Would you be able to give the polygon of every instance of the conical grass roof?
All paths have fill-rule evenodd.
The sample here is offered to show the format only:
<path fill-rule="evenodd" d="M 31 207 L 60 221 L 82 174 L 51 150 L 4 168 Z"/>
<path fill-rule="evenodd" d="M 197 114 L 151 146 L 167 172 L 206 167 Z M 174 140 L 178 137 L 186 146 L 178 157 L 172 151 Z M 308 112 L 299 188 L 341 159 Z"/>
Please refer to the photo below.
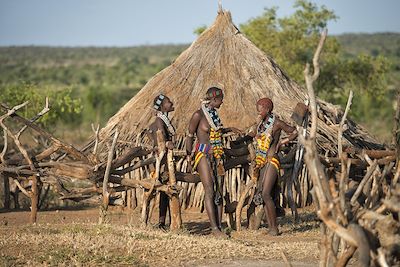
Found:
<path fill-rule="evenodd" d="M 274 113 L 278 114 L 284 121 L 294 124 L 290 117 L 296 104 L 307 99 L 306 90 L 290 79 L 272 59 L 259 49 L 241 33 L 233 23 L 230 12 L 226 11 L 219 11 L 214 23 L 187 49 L 169 66 L 150 79 L 145 86 L 110 119 L 105 127 L 101 130 L 100 139 L 110 139 L 116 127 L 120 130 L 120 146 L 134 143 L 138 134 L 148 127 L 153 120 L 154 112 L 151 108 L 155 97 L 162 92 L 172 99 L 176 110 L 169 115 L 179 135 L 184 135 L 187 130 L 188 124 L 192 115 L 200 106 L 201 100 L 209 87 L 216 86 L 224 90 L 224 102 L 219 111 L 223 124 L 227 127 L 231 126 L 243 129 L 252 125 L 255 121 L 257 113 L 255 103 L 260 97 L 270 97 L 274 103 Z M 343 111 L 330 104 L 319 100 L 319 114 L 318 141 L 319 147 L 332 151 L 336 151 L 337 137 L 337 129 L 333 125 L 339 123 Z M 350 121 L 351 126 L 345 135 L 347 142 L 360 147 L 376 148 L 375 141 L 359 126 Z"/>

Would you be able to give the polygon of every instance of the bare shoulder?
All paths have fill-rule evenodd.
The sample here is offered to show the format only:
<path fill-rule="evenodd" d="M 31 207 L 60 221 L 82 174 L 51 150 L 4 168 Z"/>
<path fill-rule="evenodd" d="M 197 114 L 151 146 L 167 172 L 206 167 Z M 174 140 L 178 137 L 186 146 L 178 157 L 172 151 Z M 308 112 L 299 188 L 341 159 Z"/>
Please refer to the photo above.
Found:
<path fill-rule="evenodd" d="M 162 119 L 158 117 L 157 116 L 154 122 L 156 128 L 157 127 L 158 129 L 162 129 L 164 127 L 164 123 Z"/>
<path fill-rule="evenodd" d="M 202 118 L 203 114 L 202 110 L 198 109 L 200 110 L 195 111 L 192 116 L 192 120 L 200 120 Z"/>

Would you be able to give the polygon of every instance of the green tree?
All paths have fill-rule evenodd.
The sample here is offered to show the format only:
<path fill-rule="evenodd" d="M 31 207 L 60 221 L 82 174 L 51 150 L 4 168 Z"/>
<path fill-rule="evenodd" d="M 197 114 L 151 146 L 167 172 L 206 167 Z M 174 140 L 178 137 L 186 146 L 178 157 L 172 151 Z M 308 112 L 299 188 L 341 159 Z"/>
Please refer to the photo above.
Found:
<path fill-rule="evenodd" d="M 23 82 L 19 84 L 6 86 L 0 86 L 0 102 L 12 107 L 26 101 L 30 101 L 19 113 L 28 119 L 35 116 L 39 112 L 45 107 L 46 97 L 49 97 L 49 103 L 50 111 L 43 116 L 37 123 L 38 123 L 45 127 L 51 128 L 55 127 L 58 122 L 62 122 L 77 125 L 81 122 L 80 114 L 82 109 L 81 100 L 74 97 L 74 93 L 72 89 L 67 89 L 59 90 L 47 88 L 39 88 L 38 86 L 28 83 Z"/>
<path fill-rule="evenodd" d="M 339 42 L 335 36 L 328 36 L 321 57 L 321 73 L 315 88 L 319 97 L 336 104 L 345 105 L 348 94 L 351 89 L 355 92 L 354 104 L 351 110 L 352 114 L 359 122 L 368 123 L 378 118 L 386 120 L 386 128 L 390 129 L 390 117 L 386 114 L 392 112 L 388 90 L 387 75 L 390 65 L 387 59 L 379 55 L 375 57 L 363 54 L 353 57 L 346 57 Z M 315 4 L 305 0 L 297 0 L 294 6 L 295 10 L 292 15 L 281 18 L 277 18 L 277 7 L 267 8 L 262 15 L 252 19 L 240 26 L 241 31 L 258 47 L 273 58 L 291 78 L 304 85 L 304 76 L 303 72 L 306 62 L 312 62 L 312 58 L 320 37 L 322 30 L 326 28 L 329 21 L 338 19 L 334 12 L 323 6 L 319 7 Z M 368 105 L 367 110 L 364 105 Z"/>
<path fill-rule="evenodd" d="M 251 20 L 244 24 L 240 27 L 243 33 L 257 46 L 275 59 L 292 78 L 300 83 L 304 83 L 304 77 L 303 72 L 305 64 L 312 61 L 312 57 L 320 36 L 321 31 L 327 27 L 328 22 L 338 18 L 333 12 L 324 6 L 318 7 L 317 5 L 305 0 L 297 0 L 294 5 L 295 11 L 292 15 L 282 18 L 278 18 L 276 14 L 277 7 L 266 9 L 262 15 Z M 336 37 L 332 36 L 328 36 L 321 58 L 322 71 L 320 81 L 316 87 L 317 92 L 321 93 L 326 97 L 330 98 L 330 93 L 338 90 L 345 91 L 344 88 L 350 84 L 356 89 L 377 95 L 383 92 L 385 86 L 383 76 L 387 72 L 388 64 L 387 60 L 381 57 L 374 58 L 366 55 L 361 55 L 356 58 L 346 59 L 343 55 L 343 51 Z M 334 100 L 334 97 L 328 100 Z"/>

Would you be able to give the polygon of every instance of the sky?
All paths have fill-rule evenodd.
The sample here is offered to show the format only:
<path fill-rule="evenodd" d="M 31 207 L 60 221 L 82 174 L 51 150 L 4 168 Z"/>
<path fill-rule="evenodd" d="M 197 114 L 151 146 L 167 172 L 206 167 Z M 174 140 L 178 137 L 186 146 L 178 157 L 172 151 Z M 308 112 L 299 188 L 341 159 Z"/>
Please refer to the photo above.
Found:
<path fill-rule="evenodd" d="M 193 42 L 197 37 L 193 32 L 199 26 L 212 24 L 216 16 L 218 8 L 218 0 L 80 0 L 0 0 L 0 46 L 16 46 L 35 45 L 58 46 L 130 46 L 164 44 L 185 44 Z M 400 32 L 400 21 L 397 14 L 400 10 L 400 0 L 311 0 L 319 5 L 325 5 L 328 9 L 333 10 L 340 19 L 327 25 L 330 34 L 353 33 Z M 234 24 L 238 25 L 262 14 L 264 9 L 274 6 L 278 7 L 278 17 L 291 15 L 294 10 L 293 5 L 295 0 L 221 0 L 223 8 L 231 11 Z"/>

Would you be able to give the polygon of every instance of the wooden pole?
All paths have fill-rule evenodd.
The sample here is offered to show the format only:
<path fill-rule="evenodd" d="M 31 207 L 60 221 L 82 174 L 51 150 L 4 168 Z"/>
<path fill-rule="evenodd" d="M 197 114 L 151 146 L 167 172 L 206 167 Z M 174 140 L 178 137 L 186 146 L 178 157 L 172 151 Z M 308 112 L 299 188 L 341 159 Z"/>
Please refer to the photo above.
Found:
<path fill-rule="evenodd" d="M 119 134 L 118 130 L 118 128 L 114 134 L 114 136 L 111 148 L 109 152 L 108 157 L 106 169 L 104 176 L 103 182 L 103 186 L 102 191 L 103 195 L 102 206 L 101 204 L 100 209 L 99 224 L 101 224 L 106 223 L 106 219 L 108 206 L 109 202 L 109 195 L 110 195 L 107 189 L 108 185 L 109 175 L 110 177 L 112 158 L 113 160 L 114 151 L 117 140 Z"/>
<path fill-rule="evenodd" d="M 154 191 L 154 187 L 160 176 L 160 174 L 161 162 L 165 154 L 166 149 L 166 145 L 161 131 L 157 129 L 156 136 L 157 136 L 158 154 L 156 157 L 156 169 L 154 174 L 152 178 L 152 184 L 151 188 L 147 191 L 144 191 L 143 196 L 142 206 L 141 217 L 141 226 L 146 228 L 149 220 L 149 205 L 152 198 L 155 197 Z"/>
<path fill-rule="evenodd" d="M 179 194 L 172 194 L 170 197 L 170 204 L 171 220 L 171 224 L 170 228 L 172 231 L 180 229 L 182 227 L 182 223 L 181 212 L 180 207 Z M 171 187 L 175 187 L 176 185 L 176 181 L 174 164 L 173 159 L 173 150 L 168 149 L 167 159 L 168 163 L 169 181 L 169 183 Z"/>
<path fill-rule="evenodd" d="M 0 178 L 2 178 L 4 187 L 4 207 L 6 210 L 10 209 L 10 187 L 9 180 L 8 176 L 4 175 L 5 174 L 0 173 Z"/>

